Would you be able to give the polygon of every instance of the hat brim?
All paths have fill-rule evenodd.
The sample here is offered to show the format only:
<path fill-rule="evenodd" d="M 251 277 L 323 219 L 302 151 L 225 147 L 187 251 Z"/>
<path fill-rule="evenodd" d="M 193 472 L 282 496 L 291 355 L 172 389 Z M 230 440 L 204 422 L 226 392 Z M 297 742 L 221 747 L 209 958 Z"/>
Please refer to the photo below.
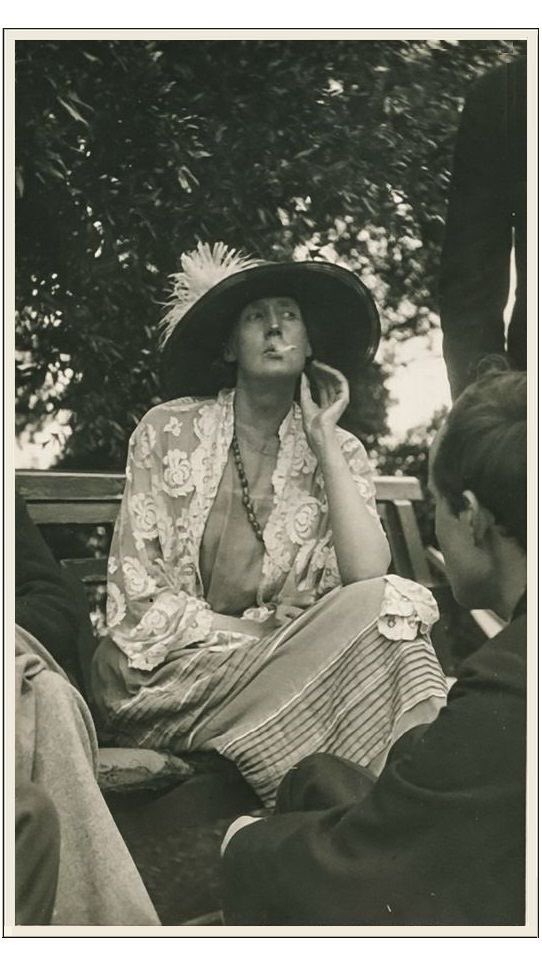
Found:
<path fill-rule="evenodd" d="M 260 298 L 287 296 L 294 298 L 299 304 L 315 358 L 339 369 L 350 379 L 372 360 L 378 347 L 381 332 L 378 311 L 369 291 L 353 272 L 327 262 L 280 262 L 266 264 L 237 272 L 224 279 L 207 292 L 190 308 L 164 346 L 160 372 L 164 398 L 214 395 L 224 386 L 216 361 L 222 357 L 224 344 L 243 307 Z"/>

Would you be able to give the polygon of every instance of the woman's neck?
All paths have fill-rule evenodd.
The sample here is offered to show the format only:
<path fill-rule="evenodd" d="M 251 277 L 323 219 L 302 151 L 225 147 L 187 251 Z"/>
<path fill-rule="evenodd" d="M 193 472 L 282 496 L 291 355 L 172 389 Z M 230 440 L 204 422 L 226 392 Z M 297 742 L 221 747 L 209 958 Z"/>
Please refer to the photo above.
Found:
<path fill-rule="evenodd" d="M 295 385 L 288 383 L 262 385 L 259 380 L 258 385 L 239 380 L 236 387 L 234 406 L 235 417 L 236 423 L 256 429 L 262 438 L 276 437 L 281 424 L 291 408 L 294 396 Z"/>

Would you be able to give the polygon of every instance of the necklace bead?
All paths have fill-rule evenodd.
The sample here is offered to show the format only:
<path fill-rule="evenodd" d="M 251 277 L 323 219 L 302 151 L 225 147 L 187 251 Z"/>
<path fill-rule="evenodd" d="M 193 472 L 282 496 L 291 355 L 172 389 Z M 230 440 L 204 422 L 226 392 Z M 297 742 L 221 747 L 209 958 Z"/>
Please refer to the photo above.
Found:
<path fill-rule="evenodd" d="M 242 493 L 242 502 L 246 510 L 247 517 L 259 541 L 264 542 L 263 531 L 257 519 L 252 501 L 250 497 L 249 490 L 248 480 L 245 472 L 235 428 L 234 429 L 232 439 L 232 448 L 234 460 L 239 477 Z"/>

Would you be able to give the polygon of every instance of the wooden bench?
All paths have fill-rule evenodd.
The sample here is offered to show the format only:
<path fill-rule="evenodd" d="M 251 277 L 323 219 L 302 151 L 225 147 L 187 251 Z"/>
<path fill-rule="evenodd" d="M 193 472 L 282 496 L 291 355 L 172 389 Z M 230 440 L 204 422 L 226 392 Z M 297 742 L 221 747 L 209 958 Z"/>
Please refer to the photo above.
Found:
<path fill-rule="evenodd" d="M 38 471 L 22 470 L 17 472 L 17 486 L 25 499 L 31 516 L 38 526 L 59 526 L 75 531 L 82 525 L 112 528 L 117 515 L 125 484 L 124 473 Z M 392 554 L 392 568 L 395 573 L 434 589 L 447 584 L 444 560 L 440 551 L 433 547 L 424 548 L 415 512 L 415 504 L 423 501 L 424 495 L 418 478 L 404 476 L 380 476 L 375 478 L 378 509 L 389 540 Z M 84 558 L 64 558 L 60 561 L 86 585 L 105 585 L 109 539 L 104 529 L 104 551 Z M 493 637 L 503 628 L 503 621 L 493 612 L 486 610 L 473 610 L 470 615 L 486 637 Z"/>
<path fill-rule="evenodd" d="M 21 470 L 16 473 L 18 489 L 25 498 L 30 515 L 38 526 L 59 526 L 75 530 L 82 525 L 113 528 L 124 489 L 125 477 L 123 473 L 40 471 Z M 432 588 L 446 584 L 446 573 L 442 553 L 434 547 L 424 548 L 414 508 L 415 504 L 423 501 L 423 492 L 418 478 L 404 476 L 377 476 L 375 480 L 378 510 L 389 540 L 392 554 L 392 570 L 399 575 Z M 84 583 L 98 585 L 106 583 L 107 550 L 110 540 L 106 535 L 103 540 L 104 552 L 82 558 L 64 558 L 60 561 Z M 503 620 L 490 610 L 474 610 L 470 614 L 485 636 L 492 637 L 503 628 Z"/>
<path fill-rule="evenodd" d="M 26 500 L 29 513 L 37 525 L 79 526 L 83 524 L 97 526 L 112 525 L 116 518 L 124 488 L 125 476 L 121 473 L 39 471 L 17 471 L 17 487 Z M 428 586 L 434 583 L 421 538 L 413 504 L 424 499 L 419 481 L 415 477 L 376 477 L 377 505 L 390 543 L 394 572 Z M 106 579 L 106 555 L 99 555 L 88 558 L 62 560 L 84 583 L 103 583 Z"/>

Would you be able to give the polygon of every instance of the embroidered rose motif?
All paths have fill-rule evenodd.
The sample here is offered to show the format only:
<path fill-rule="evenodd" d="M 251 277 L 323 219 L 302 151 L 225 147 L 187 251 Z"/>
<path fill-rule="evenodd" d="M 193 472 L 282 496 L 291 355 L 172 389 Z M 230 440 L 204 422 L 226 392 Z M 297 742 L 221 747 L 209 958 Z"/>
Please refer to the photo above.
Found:
<path fill-rule="evenodd" d="M 179 437 L 182 427 L 182 422 L 175 416 L 171 416 L 168 422 L 164 428 L 164 432 L 172 434 L 175 437 Z"/>
<path fill-rule="evenodd" d="M 107 626 L 111 628 L 119 624 L 124 618 L 126 614 L 126 604 L 124 595 L 116 584 L 110 583 L 108 586 L 106 612 Z"/>
<path fill-rule="evenodd" d="M 373 481 L 367 475 L 367 466 L 363 459 L 357 457 L 349 462 L 349 468 L 353 479 L 363 499 L 367 502 L 373 499 L 375 494 L 375 489 Z"/>
<path fill-rule="evenodd" d="M 199 492 L 203 494 L 205 499 L 213 499 L 215 494 L 219 479 L 216 478 L 217 452 L 215 443 L 212 443 L 210 452 L 206 452 L 203 445 L 193 454 L 192 460 L 193 476 L 196 481 Z"/>
<path fill-rule="evenodd" d="M 143 540 L 150 540 L 158 537 L 156 505 L 152 496 L 143 493 L 139 493 L 132 496 L 129 501 L 129 505 L 134 521 L 134 537 L 138 548 L 142 548 L 143 544 Z"/>
<path fill-rule="evenodd" d="M 152 461 L 152 452 L 156 442 L 157 434 L 155 428 L 150 424 L 146 424 L 136 438 L 134 443 L 133 458 L 135 464 L 141 467 L 150 468 Z"/>
<path fill-rule="evenodd" d="M 194 431 L 196 435 L 200 440 L 208 438 L 215 434 L 217 425 L 216 416 L 214 406 L 206 404 L 200 410 L 194 422 Z"/>
<path fill-rule="evenodd" d="M 163 634 L 167 630 L 169 622 L 169 618 L 167 613 L 157 607 L 153 607 L 146 612 L 140 622 L 137 628 L 138 634 L 143 633 L 147 633 L 152 636 Z"/>
<path fill-rule="evenodd" d="M 282 512 L 271 516 L 270 523 L 266 526 L 265 537 L 266 552 L 263 559 L 262 568 L 263 582 L 260 587 L 263 598 L 275 593 L 282 582 L 284 575 L 291 567 L 295 552 L 295 547 L 289 535 L 288 528 L 288 520 L 286 514 Z"/>
<path fill-rule="evenodd" d="M 195 569 L 193 562 L 189 558 L 181 561 L 173 567 L 169 566 L 164 572 L 164 582 L 173 592 L 177 593 L 182 591 L 189 592 L 193 584 Z"/>
<path fill-rule="evenodd" d="M 142 563 L 136 557 L 125 557 L 122 562 L 122 569 L 125 581 L 126 589 L 129 596 L 135 597 L 147 595 L 155 591 L 156 587 L 154 580 L 150 577 Z"/>
<path fill-rule="evenodd" d="M 309 497 L 291 508 L 287 525 L 288 533 L 292 542 L 301 545 L 314 535 L 314 531 L 319 519 L 320 511 L 320 506 L 317 499 Z"/>
<path fill-rule="evenodd" d="M 316 467 L 317 463 L 316 457 L 303 437 L 300 441 L 296 447 L 294 453 L 291 470 L 293 478 L 297 475 L 307 475 L 313 473 Z"/>
<path fill-rule="evenodd" d="M 173 497 L 185 496 L 194 489 L 194 485 L 191 472 L 190 460 L 189 462 L 186 452 L 176 449 L 172 449 L 163 457 L 164 471 L 164 476 L 162 486 L 166 493 Z"/>
<path fill-rule="evenodd" d="M 181 413 L 187 412 L 194 408 L 194 406 L 197 400 L 194 397 L 187 396 L 178 399 L 174 399 L 168 402 L 162 404 L 161 409 L 170 410 Z"/>
<path fill-rule="evenodd" d="M 175 532 L 172 520 L 166 512 L 159 512 L 157 515 L 157 529 L 164 559 L 169 559 L 173 553 L 176 543 Z"/>
<path fill-rule="evenodd" d="M 360 441 L 352 435 L 341 433 L 341 448 L 345 457 L 351 454 L 359 453 L 361 446 L 362 448 Z"/>

